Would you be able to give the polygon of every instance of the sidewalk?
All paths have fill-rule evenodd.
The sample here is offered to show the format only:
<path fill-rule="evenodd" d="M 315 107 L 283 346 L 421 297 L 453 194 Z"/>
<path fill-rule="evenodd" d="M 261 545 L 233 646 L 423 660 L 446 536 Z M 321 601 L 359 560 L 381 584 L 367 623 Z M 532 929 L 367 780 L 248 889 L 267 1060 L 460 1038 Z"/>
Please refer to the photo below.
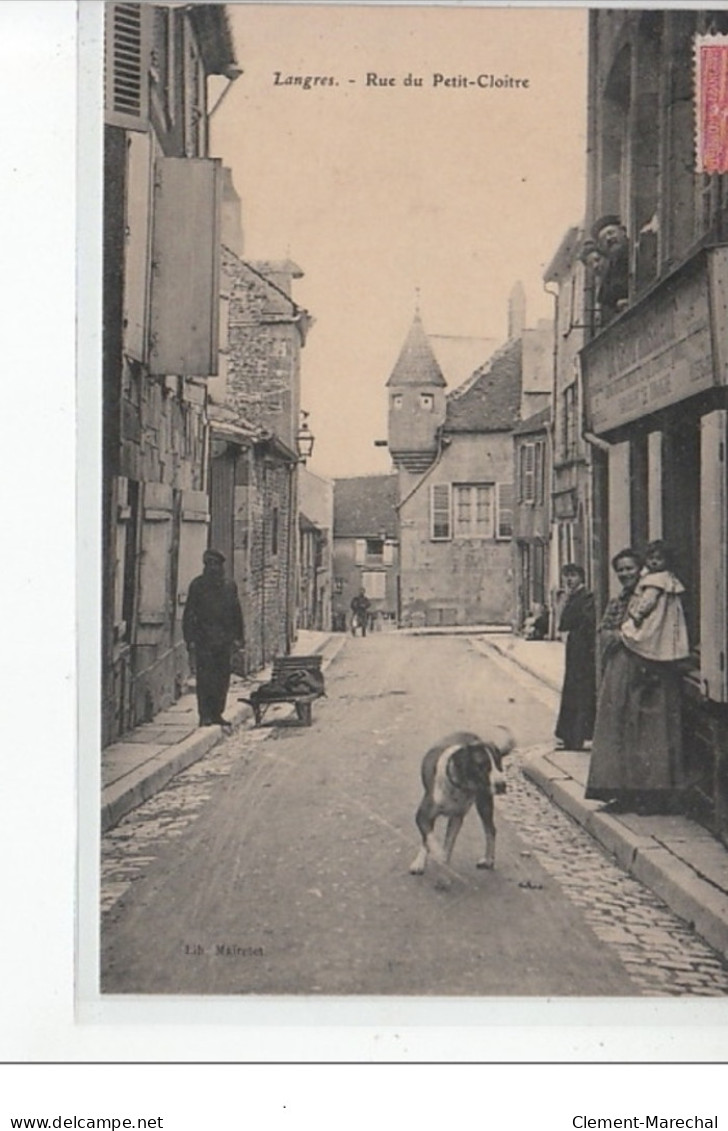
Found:
<path fill-rule="evenodd" d="M 574 752 L 543 747 L 525 753 L 523 768 L 525 774 L 619 861 L 622 867 L 657 894 L 675 913 L 692 925 L 697 933 L 724 956 L 728 958 L 728 850 L 703 827 L 683 816 L 644 816 L 602 813 L 602 802 L 586 800 L 584 796 L 590 752 Z M 557 641 L 531 642 L 517 637 L 483 636 L 481 643 L 535 676 L 555 692 L 554 705 L 556 710 L 563 676 L 565 646 Z"/>
<path fill-rule="evenodd" d="M 136 728 L 102 751 L 101 763 L 101 833 L 113 827 L 129 812 L 161 790 L 175 775 L 203 757 L 211 749 L 226 737 L 220 726 L 198 727 L 198 713 L 195 692 L 184 693 L 171 707 L 155 716 L 153 720 Z M 298 655 L 323 653 L 323 668 L 327 667 L 343 645 L 344 635 L 300 630 L 291 654 Z M 248 704 L 238 702 L 238 697 L 248 695 L 252 689 L 269 678 L 271 669 L 265 669 L 250 680 L 232 678 L 226 715 L 235 729 L 252 717 L 252 710 Z"/>

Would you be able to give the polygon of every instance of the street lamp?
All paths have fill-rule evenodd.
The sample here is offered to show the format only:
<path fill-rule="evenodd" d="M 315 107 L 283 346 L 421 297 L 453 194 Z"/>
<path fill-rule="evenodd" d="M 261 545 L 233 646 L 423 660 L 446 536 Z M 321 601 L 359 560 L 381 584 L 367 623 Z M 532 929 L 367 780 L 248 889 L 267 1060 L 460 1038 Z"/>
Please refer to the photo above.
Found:
<path fill-rule="evenodd" d="M 311 432 L 307 422 L 308 413 L 301 410 L 301 423 L 296 438 L 296 446 L 300 462 L 305 465 L 307 460 L 311 457 L 315 441 L 315 437 Z"/>

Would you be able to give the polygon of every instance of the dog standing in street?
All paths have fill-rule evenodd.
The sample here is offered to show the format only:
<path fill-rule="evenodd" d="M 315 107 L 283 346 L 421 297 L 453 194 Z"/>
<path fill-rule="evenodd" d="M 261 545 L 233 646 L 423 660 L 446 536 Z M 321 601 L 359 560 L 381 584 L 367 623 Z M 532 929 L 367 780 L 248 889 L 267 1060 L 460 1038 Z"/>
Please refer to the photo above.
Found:
<path fill-rule="evenodd" d="M 502 759 L 514 749 L 515 741 L 507 727 L 496 726 L 487 738 L 468 732 L 457 732 L 442 739 L 424 755 L 421 772 L 424 794 L 415 817 L 423 845 L 409 868 L 411 874 L 423 874 L 429 854 L 439 863 L 448 864 L 465 816 L 474 803 L 481 820 L 485 836 L 485 855 L 477 861 L 477 868 L 493 869 L 494 865 L 496 833 L 493 816 L 495 794 L 505 792 L 506 784 L 502 766 Z M 441 816 L 448 817 L 443 845 L 439 844 L 434 835 L 435 820 Z"/>

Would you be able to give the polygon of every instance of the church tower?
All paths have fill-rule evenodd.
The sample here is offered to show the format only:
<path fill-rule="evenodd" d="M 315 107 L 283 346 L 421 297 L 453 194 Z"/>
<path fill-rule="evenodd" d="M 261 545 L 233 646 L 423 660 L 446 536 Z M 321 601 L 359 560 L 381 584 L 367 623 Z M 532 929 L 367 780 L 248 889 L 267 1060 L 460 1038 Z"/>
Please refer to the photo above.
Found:
<path fill-rule="evenodd" d="M 445 399 L 446 381 L 423 327 L 418 308 L 409 332 L 387 384 L 389 402 L 388 409 L 388 445 L 393 462 L 398 469 L 414 473 L 423 472 L 432 462 L 437 452 L 437 430 L 445 421 L 446 404 Z"/>

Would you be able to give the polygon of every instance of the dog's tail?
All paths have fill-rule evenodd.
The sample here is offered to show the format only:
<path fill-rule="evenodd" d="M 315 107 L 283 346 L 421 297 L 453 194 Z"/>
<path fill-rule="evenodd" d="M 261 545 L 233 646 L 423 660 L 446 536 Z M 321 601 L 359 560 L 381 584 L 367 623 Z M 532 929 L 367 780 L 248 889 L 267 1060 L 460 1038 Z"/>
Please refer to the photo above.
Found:
<path fill-rule="evenodd" d="M 509 728 L 499 723 L 496 727 L 498 734 L 494 736 L 494 742 L 501 756 L 504 757 L 511 753 L 516 748 L 516 740 Z"/>

